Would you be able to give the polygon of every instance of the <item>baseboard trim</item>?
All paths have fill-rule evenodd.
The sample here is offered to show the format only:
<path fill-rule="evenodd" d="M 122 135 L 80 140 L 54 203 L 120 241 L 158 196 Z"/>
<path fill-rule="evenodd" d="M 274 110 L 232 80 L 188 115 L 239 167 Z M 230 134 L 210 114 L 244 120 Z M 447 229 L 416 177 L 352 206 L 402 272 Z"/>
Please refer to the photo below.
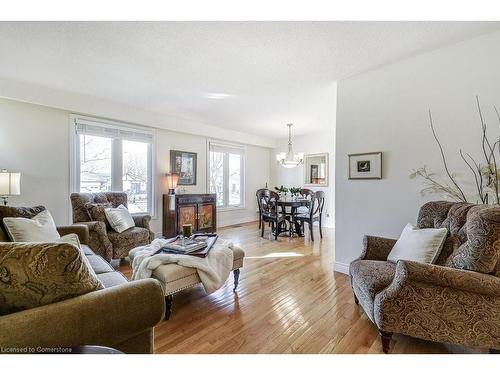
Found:
<path fill-rule="evenodd" d="M 345 274 L 349 274 L 349 264 L 335 261 L 334 264 L 334 270 L 335 272 L 339 272 Z"/>

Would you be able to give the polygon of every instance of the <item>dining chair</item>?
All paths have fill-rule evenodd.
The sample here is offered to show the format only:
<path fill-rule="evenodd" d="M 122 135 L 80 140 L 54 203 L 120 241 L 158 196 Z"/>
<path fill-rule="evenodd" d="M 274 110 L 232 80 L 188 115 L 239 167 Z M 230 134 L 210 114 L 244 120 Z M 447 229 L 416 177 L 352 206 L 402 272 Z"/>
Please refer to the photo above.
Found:
<path fill-rule="evenodd" d="M 256 197 L 258 206 L 259 214 L 259 229 L 260 231 L 262 224 L 263 226 L 262 219 L 262 206 L 260 203 L 261 198 L 259 198 L 262 192 L 270 190 L 266 188 L 261 188 L 256 191 Z"/>
<path fill-rule="evenodd" d="M 310 234 L 311 240 L 314 241 L 313 228 L 314 222 L 319 222 L 320 237 L 323 238 L 322 233 L 322 216 L 325 200 L 325 193 L 322 191 L 313 192 L 309 209 L 307 213 L 298 213 L 294 215 L 293 220 L 294 224 L 299 224 L 304 232 L 304 223 L 308 223 Z"/>
<path fill-rule="evenodd" d="M 314 191 L 310 189 L 305 188 L 301 188 L 303 189 L 300 189 L 300 194 L 304 197 L 310 199 L 312 202 L 313 194 L 314 196 Z M 298 207 L 296 211 L 299 214 L 308 214 L 309 212 L 310 206 L 300 206 L 302 207 Z"/>
<path fill-rule="evenodd" d="M 259 227 L 261 230 L 261 237 L 265 236 L 264 235 L 264 223 L 270 223 L 276 240 L 280 230 L 280 228 L 285 218 L 277 209 L 276 203 L 279 199 L 279 195 L 275 192 L 267 189 L 259 189 L 256 193 L 256 195 L 259 207 Z"/>

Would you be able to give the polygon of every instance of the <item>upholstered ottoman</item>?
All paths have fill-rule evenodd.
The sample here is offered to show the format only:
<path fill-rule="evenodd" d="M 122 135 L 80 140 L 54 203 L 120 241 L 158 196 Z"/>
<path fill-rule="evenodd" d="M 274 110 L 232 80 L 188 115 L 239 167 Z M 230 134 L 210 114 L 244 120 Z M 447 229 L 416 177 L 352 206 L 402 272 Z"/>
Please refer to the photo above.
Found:
<path fill-rule="evenodd" d="M 186 267 L 176 264 L 163 264 L 153 271 L 152 277 L 160 281 L 162 285 L 165 296 L 166 307 L 165 320 L 169 319 L 171 314 L 173 295 L 177 292 L 194 286 L 201 282 L 196 269 L 190 267 Z M 236 290 L 239 282 L 240 268 L 242 268 L 245 255 L 244 251 L 238 247 L 233 247 L 233 264 L 232 269 L 234 277 L 234 284 L 233 291 Z M 138 248 L 130 251 L 129 256 L 131 264 L 132 263 L 136 253 L 140 249 Z"/>

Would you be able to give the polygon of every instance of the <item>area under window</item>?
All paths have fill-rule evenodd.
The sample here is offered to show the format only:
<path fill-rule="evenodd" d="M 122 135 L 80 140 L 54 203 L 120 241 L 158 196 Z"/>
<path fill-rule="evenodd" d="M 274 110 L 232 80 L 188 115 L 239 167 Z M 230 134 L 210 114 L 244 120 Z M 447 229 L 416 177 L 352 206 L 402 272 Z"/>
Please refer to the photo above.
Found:
<path fill-rule="evenodd" d="M 72 123 L 75 134 L 75 154 L 73 166 L 74 186 L 75 191 L 91 193 L 109 191 L 123 191 L 127 193 L 129 211 L 133 213 L 146 213 L 153 214 L 153 189 L 152 156 L 153 132 L 148 129 L 141 129 L 124 125 L 111 124 L 93 119 L 74 117 Z"/>
<path fill-rule="evenodd" d="M 217 194 L 217 206 L 222 208 L 239 207 L 244 207 L 244 163 L 245 159 L 244 148 L 238 145 L 221 144 L 213 142 L 209 142 L 209 153 L 208 158 L 209 162 L 208 181 L 208 188 L 210 192 Z"/>

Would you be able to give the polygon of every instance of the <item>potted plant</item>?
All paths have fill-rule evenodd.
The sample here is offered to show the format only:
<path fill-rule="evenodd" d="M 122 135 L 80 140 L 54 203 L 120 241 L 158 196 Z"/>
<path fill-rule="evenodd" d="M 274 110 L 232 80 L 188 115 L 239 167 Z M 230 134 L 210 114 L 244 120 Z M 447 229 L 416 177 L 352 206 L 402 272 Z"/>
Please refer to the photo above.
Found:
<path fill-rule="evenodd" d="M 296 198 L 300 196 L 301 190 L 301 188 L 299 187 L 290 187 L 289 190 L 292 196 L 292 198 Z"/>

